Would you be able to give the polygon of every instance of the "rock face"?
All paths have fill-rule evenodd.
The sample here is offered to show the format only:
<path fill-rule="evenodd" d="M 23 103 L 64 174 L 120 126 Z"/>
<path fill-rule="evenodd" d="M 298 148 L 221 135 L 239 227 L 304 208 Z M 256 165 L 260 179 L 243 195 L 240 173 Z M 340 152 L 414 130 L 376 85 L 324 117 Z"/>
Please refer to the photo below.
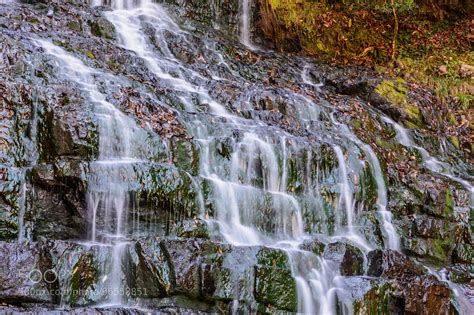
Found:
<path fill-rule="evenodd" d="M 142 27 L 155 51 L 168 50 L 173 57 L 168 60 L 190 68 L 189 72 L 171 71 L 170 77 L 188 80 L 203 89 L 228 111 L 246 123 L 233 125 L 230 133 L 223 132 L 227 118 L 212 113 L 212 104 L 200 89 L 191 96 L 172 88 L 136 53 L 123 48 L 115 26 L 107 19 L 108 6 L 90 7 L 88 1 L 22 1 L 0 5 L 0 299 L 0 313 L 58 312 L 64 306 L 78 312 L 141 314 L 143 309 L 174 313 L 302 313 L 302 287 L 295 278 L 298 270 L 324 293 L 337 292 L 332 298 L 334 309 L 366 313 L 455 314 L 451 288 L 427 273 L 413 258 L 441 267 L 451 281 L 462 287 L 469 286 L 472 255 L 470 194 L 458 182 L 442 175 L 452 170 L 454 175 L 472 174 L 472 167 L 460 151 L 426 127 L 426 119 L 439 106 L 425 89 L 409 89 L 406 81 L 382 78 L 363 67 L 332 67 L 306 58 L 245 49 L 236 40 L 240 25 L 241 1 L 197 1 L 165 0 L 165 8 L 184 28 L 184 32 L 165 31 L 166 43 L 157 42 L 150 23 L 143 21 Z M 100 147 L 100 115 L 80 84 L 65 76 L 60 64 L 37 45 L 37 39 L 46 39 L 92 69 L 96 92 L 139 127 L 148 157 L 101 174 Z M 91 242 L 92 229 L 113 231 L 103 212 L 94 216 L 92 209 L 107 208 L 96 196 L 109 193 L 102 185 L 102 175 L 116 172 L 126 201 L 123 234 L 101 233 Z M 399 144 L 395 129 L 381 118 L 379 111 L 416 129 L 413 142 L 426 144 L 428 152 L 443 157 L 444 169 L 436 173 L 425 166 L 417 149 Z M 401 251 L 379 249 L 388 247 L 384 218 L 380 215 L 380 187 L 363 143 L 368 143 L 380 161 L 383 185 L 387 185 L 387 210 L 392 213 L 394 228 L 402 238 Z M 264 241 L 236 246 L 226 241 L 224 224 L 236 219 L 230 215 L 232 198 L 237 198 L 242 208 L 251 208 L 238 222 L 265 236 Z M 202 170 L 208 158 L 224 175 L 233 176 L 246 194 L 222 198 L 224 205 L 217 205 L 216 196 L 228 194 L 219 184 L 220 180 Z M 364 241 L 359 243 L 342 236 L 349 222 L 348 208 L 353 210 L 352 230 Z M 94 308 L 116 296 L 127 308 Z M 204 132 L 203 124 L 214 134 L 207 142 L 192 136 Z M 253 2 L 252 21 L 258 21 L 257 1 Z M 347 167 L 347 187 L 341 184 L 341 172 Z M 119 284 L 111 282 L 110 274 L 122 274 Z M 323 275 L 318 268 L 326 264 L 332 268 Z M 271 237 L 285 236 L 281 242 L 269 243 Z M 113 286 L 125 289 L 118 294 L 109 291 Z M 276 167 L 277 180 L 267 174 Z M 335 148 L 342 148 L 342 159 L 337 156 Z M 255 141 L 249 131 L 262 136 Z M 301 222 L 304 232 L 294 229 Z M 229 211 L 218 214 L 218 206 Z M 347 188 L 350 197 L 341 197 Z M 267 159 L 275 151 L 275 160 Z"/>
<path fill-rule="evenodd" d="M 44 272 L 49 269 L 50 263 L 47 258 L 42 255 L 41 247 L 36 243 L 25 245 L 14 243 L 6 243 L 2 242 L 0 245 L 0 254 L 1 266 L 0 278 L 1 282 L 0 289 L 0 301 L 3 303 L 19 304 L 24 303 L 52 303 L 52 298 L 47 283 L 43 279 Z"/>
<path fill-rule="evenodd" d="M 458 314 L 450 300 L 450 288 L 444 283 L 439 282 L 433 275 L 426 274 L 422 267 L 418 265 L 408 257 L 400 253 L 389 250 L 376 250 L 368 253 L 368 268 L 367 275 L 371 276 L 380 277 L 379 283 L 366 293 L 364 297 L 357 305 L 357 313 L 363 314 L 369 312 L 378 312 L 386 310 L 395 313 L 420 314 Z"/>

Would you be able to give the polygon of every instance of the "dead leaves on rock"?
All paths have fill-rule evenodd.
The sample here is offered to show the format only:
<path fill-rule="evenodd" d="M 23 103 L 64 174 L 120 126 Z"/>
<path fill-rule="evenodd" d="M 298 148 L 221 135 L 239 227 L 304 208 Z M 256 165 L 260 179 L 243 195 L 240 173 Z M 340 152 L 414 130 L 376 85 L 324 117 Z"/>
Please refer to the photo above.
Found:
<path fill-rule="evenodd" d="M 153 103 L 149 100 L 145 99 L 142 95 L 132 88 L 122 88 L 120 98 L 121 105 L 127 113 L 133 114 L 139 122 L 141 127 L 144 128 L 148 127 L 161 136 L 165 138 L 180 137 L 188 138 L 190 137 L 178 120 L 175 112 L 168 108 L 159 104 Z"/>

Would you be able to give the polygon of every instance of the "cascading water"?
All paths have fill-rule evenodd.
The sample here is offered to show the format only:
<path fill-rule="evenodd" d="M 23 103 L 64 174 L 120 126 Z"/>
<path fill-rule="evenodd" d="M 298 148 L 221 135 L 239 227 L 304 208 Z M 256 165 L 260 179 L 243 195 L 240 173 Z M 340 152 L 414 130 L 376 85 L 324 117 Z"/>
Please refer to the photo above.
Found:
<path fill-rule="evenodd" d="M 353 141 L 359 145 L 367 156 L 372 170 L 373 170 L 375 179 L 377 186 L 377 204 L 379 213 L 382 219 L 382 224 L 386 235 L 387 241 L 386 247 L 391 249 L 400 250 L 400 241 L 397 233 L 392 223 L 392 218 L 391 214 L 387 209 L 388 200 L 387 197 L 387 191 L 381 167 L 377 157 L 369 145 L 362 143 L 352 132 L 347 126 L 337 122 L 333 116 L 331 116 L 334 123 L 340 126 L 343 132 Z"/>
<path fill-rule="evenodd" d="M 323 313 L 332 312 L 335 306 L 334 280 L 337 275 L 330 272 L 318 271 L 321 265 L 329 270 L 328 262 L 310 253 L 299 250 L 299 245 L 305 237 L 301 206 L 296 198 L 287 193 L 285 167 L 279 167 L 279 156 L 276 152 L 280 148 L 271 144 L 274 140 L 261 135 L 261 123 L 254 123 L 229 114 L 226 109 L 215 101 L 197 80 L 187 80 L 186 78 L 196 78 L 193 72 L 173 56 L 167 48 L 164 32 L 172 32 L 174 36 L 185 38 L 186 33 L 179 28 L 158 5 L 145 1 L 132 10 L 115 10 L 106 14 L 107 18 L 114 24 L 120 36 L 120 42 L 126 48 L 134 52 L 146 62 L 153 73 L 163 79 L 164 84 L 179 92 L 187 110 L 195 113 L 196 109 L 190 100 L 195 93 L 205 102 L 209 103 L 212 112 L 221 117 L 221 133 L 226 130 L 230 132 L 235 129 L 247 129 L 239 141 L 234 142 L 230 159 L 230 165 L 222 165 L 211 154 L 211 146 L 216 139 L 212 129 L 206 126 L 206 121 L 192 120 L 188 129 L 194 130 L 195 139 L 201 144 L 202 155 L 201 162 L 201 177 L 211 183 L 213 194 L 212 199 L 217 211 L 215 217 L 209 220 L 217 225 L 217 233 L 221 235 L 230 243 L 237 246 L 264 245 L 286 249 L 292 263 L 292 270 L 297 282 L 299 297 L 299 312 L 312 313 L 317 309 Z M 341 199 L 346 209 L 345 225 L 342 220 L 339 224 L 347 226 L 349 233 L 339 231 L 346 237 L 358 243 L 365 244 L 353 229 L 352 192 L 348 186 L 345 162 L 339 158 L 341 175 L 343 181 Z M 272 210 L 272 217 L 266 218 L 272 221 L 272 230 L 262 232 L 256 209 L 266 207 Z M 154 50 L 143 31 L 145 26 L 152 26 L 155 31 L 155 40 L 160 43 L 159 51 Z M 315 120 L 316 113 L 305 119 Z M 338 158 L 342 155 L 342 150 L 337 148 Z M 256 185 L 255 180 L 261 178 L 261 184 Z M 178 76 L 169 74 L 170 69 Z M 312 103 L 309 108 L 319 107 Z M 286 139 L 284 134 L 278 139 Z"/>
<path fill-rule="evenodd" d="M 252 3 L 250 2 L 253 0 L 241 0 L 241 7 L 242 15 L 241 13 L 240 35 L 240 39 L 241 43 L 250 49 L 255 49 L 255 48 L 251 41 L 251 30 L 250 32 L 251 26 L 251 7 Z"/>
<path fill-rule="evenodd" d="M 320 153 L 300 137 L 262 120 L 243 118 L 234 113 L 249 109 L 256 96 L 265 94 L 265 88 L 257 89 L 249 85 L 249 91 L 241 95 L 240 100 L 231 110 L 214 99 L 206 88 L 207 80 L 226 80 L 214 72 L 204 76 L 187 65 L 174 55 L 166 36 L 178 37 L 183 44 L 194 49 L 194 38 L 175 23 L 162 7 L 148 0 L 138 1 L 106 1 L 114 10 L 103 13 L 116 28 L 120 45 L 144 61 L 149 71 L 159 79 L 160 85 L 172 90 L 181 104 L 181 117 L 200 148 L 200 161 L 199 174 L 193 182 L 207 182 L 210 188 L 209 201 L 215 210 L 209 218 L 202 200 L 200 213 L 208 223 L 215 239 L 222 239 L 235 246 L 249 246 L 262 245 L 282 250 L 287 253 L 298 294 L 298 312 L 310 314 L 335 314 L 339 294 L 343 294 L 344 288 L 339 282 L 340 277 L 336 263 L 301 248 L 304 241 L 312 238 L 310 231 L 322 234 L 332 241 L 344 240 L 366 251 L 374 247 L 365 240 L 357 226 L 354 176 L 364 167 L 357 157 L 360 152 L 365 152 L 376 177 L 378 193 L 378 208 L 386 236 L 386 247 L 398 249 L 398 238 L 391 222 L 390 212 L 386 211 L 387 197 L 381 169 L 376 156 L 370 148 L 355 137 L 346 126 L 336 121 L 322 123 L 319 118 L 331 116 L 325 106 L 291 90 L 284 90 L 285 99 L 295 112 L 296 121 L 309 132 L 330 144 L 328 148 L 338 165 L 335 173 L 324 174 L 324 168 L 312 163 L 312 158 Z M 90 215 L 90 242 L 104 244 L 112 248 L 111 268 L 104 279 L 105 286 L 116 291 L 123 286 L 124 271 L 121 260 L 131 234 L 127 217 L 132 212 L 133 196 L 125 178 L 134 174 L 132 166 L 149 159 L 141 134 L 145 133 L 135 122 L 106 100 L 106 96 L 99 91 L 96 80 L 114 80 L 88 66 L 62 49 L 45 40 L 37 40 L 38 45 L 59 62 L 66 77 L 77 84 L 84 95 L 94 104 L 99 134 L 99 152 L 97 160 L 90 164 L 88 203 Z M 324 208 L 320 188 L 325 175 L 334 179 L 337 198 L 332 201 L 334 221 Z M 234 74 L 214 46 L 204 42 L 203 46 L 232 75 Z M 229 155 L 223 160 L 216 152 L 216 145 L 223 139 L 229 139 Z M 304 161 L 301 182 L 295 183 L 294 166 L 299 157 Z M 111 293 L 106 302 L 112 304 L 126 303 L 128 297 Z M 322 219 L 320 225 L 309 224 L 305 217 L 308 213 Z M 317 90 L 320 86 L 306 80 L 306 67 L 302 70 L 304 83 Z M 249 1 L 243 1 L 243 12 L 248 22 Z M 208 113 L 201 114 L 197 104 L 208 105 Z M 101 5 L 103 1 L 91 1 L 92 5 Z M 342 310 L 350 312 L 351 306 L 345 305 Z M 303 193 L 295 193 L 297 183 Z"/>
<path fill-rule="evenodd" d="M 430 155 L 428 151 L 421 147 L 413 143 L 408 130 L 393 120 L 386 116 L 383 116 L 382 119 L 396 130 L 397 136 L 397 141 L 402 145 L 409 148 L 413 148 L 417 150 L 421 155 L 425 167 L 433 172 L 441 175 L 461 184 L 463 186 L 470 192 L 470 206 L 474 208 L 474 186 L 468 181 L 453 174 L 450 170 L 450 165 L 442 162 Z"/>
<path fill-rule="evenodd" d="M 79 88 L 94 105 L 97 119 L 99 139 L 99 152 L 97 160 L 91 163 L 90 168 L 89 191 L 87 196 L 90 219 L 90 241 L 92 245 L 97 243 L 112 247 L 112 253 L 110 270 L 103 279 L 108 295 L 107 302 L 113 304 L 122 304 L 124 300 L 119 292 L 123 292 L 123 285 L 122 256 L 127 243 L 127 218 L 130 202 L 129 197 L 131 193 L 124 178 L 131 173 L 131 168 L 134 163 L 140 162 L 141 154 L 146 150 L 138 140 L 140 134 L 144 132 L 137 126 L 135 122 L 106 100 L 106 96 L 99 92 L 95 82 L 95 76 L 101 73 L 86 66 L 83 62 L 67 53 L 66 51 L 46 40 L 36 40 L 38 44 L 61 65 L 63 75 L 77 84 Z M 101 220 L 101 229 L 97 230 L 97 223 Z"/>

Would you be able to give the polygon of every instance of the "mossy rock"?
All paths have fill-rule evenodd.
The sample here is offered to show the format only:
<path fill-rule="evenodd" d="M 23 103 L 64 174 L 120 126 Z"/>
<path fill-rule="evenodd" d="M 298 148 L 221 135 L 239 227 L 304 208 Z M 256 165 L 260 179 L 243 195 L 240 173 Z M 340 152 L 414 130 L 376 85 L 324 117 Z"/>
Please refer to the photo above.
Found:
<path fill-rule="evenodd" d="M 423 257 L 427 260 L 436 265 L 442 265 L 447 263 L 451 261 L 451 257 L 455 246 L 455 242 L 453 238 L 449 237 L 442 239 L 436 239 L 414 238 L 402 238 L 404 246 L 408 253 L 412 254 L 416 256 Z"/>
<path fill-rule="evenodd" d="M 92 21 L 88 21 L 91 31 L 91 33 L 95 36 L 101 37 L 107 39 L 114 39 L 116 38 L 116 34 L 115 27 L 106 19 L 102 17 Z"/>
<path fill-rule="evenodd" d="M 189 238 L 193 238 L 210 239 L 210 233 L 206 224 L 199 220 L 185 220 L 180 222 L 179 221 L 176 231 L 176 235 L 179 237 Z"/>
<path fill-rule="evenodd" d="M 408 97 L 409 89 L 406 82 L 402 79 L 399 78 L 395 80 L 384 80 L 379 83 L 375 88 L 375 93 L 382 97 L 389 103 L 396 107 L 402 112 L 405 117 L 406 121 L 403 121 L 405 125 L 410 128 L 417 127 L 422 127 L 424 126 L 422 113 L 419 107 L 415 104 L 409 101 Z"/>
<path fill-rule="evenodd" d="M 356 247 L 346 243 L 340 242 L 335 242 L 327 245 L 324 251 L 324 258 L 331 260 L 339 264 L 340 273 L 344 276 L 351 276 L 362 275 L 364 271 L 364 255 L 360 249 Z"/>
<path fill-rule="evenodd" d="M 269 247 L 264 247 L 258 252 L 257 256 L 258 264 L 263 266 L 289 269 L 290 267 L 287 254 L 283 250 L 268 248 Z"/>
<path fill-rule="evenodd" d="M 403 305 L 403 300 L 401 300 L 394 295 L 392 285 L 389 283 L 381 283 L 371 288 L 363 297 L 354 301 L 354 314 L 358 315 L 367 314 L 391 314 L 398 313 L 396 310 L 403 312 L 398 305 Z"/>
<path fill-rule="evenodd" d="M 148 298 L 163 297 L 168 295 L 172 287 L 172 283 L 173 279 L 171 263 L 167 258 L 166 253 L 163 249 L 158 239 L 152 238 L 148 238 L 140 241 L 130 248 L 130 266 L 132 271 L 127 278 L 128 286 L 134 289 L 135 297 L 144 297 Z"/>
<path fill-rule="evenodd" d="M 302 245 L 301 244 L 301 249 L 312 252 L 317 255 L 319 256 L 322 255 L 325 249 L 326 245 L 325 243 L 317 239 L 311 239 L 313 240 L 308 240 L 304 241 Z"/>
<path fill-rule="evenodd" d="M 298 304 L 297 301 L 297 294 L 296 283 L 291 274 L 290 270 L 278 268 L 262 266 L 257 266 L 256 270 L 255 299 L 259 302 L 265 305 L 270 305 L 282 310 L 296 313 Z"/>
<path fill-rule="evenodd" d="M 95 266 L 92 254 L 90 253 L 86 253 L 80 257 L 78 261 L 74 266 L 72 272 L 71 282 L 70 289 L 71 287 L 71 292 L 69 296 L 69 305 L 76 305 L 79 298 L 83 296 L 82 292 L 87 292 L 85 291 L 94 286 L 98 279 L 98 271 Z"/>

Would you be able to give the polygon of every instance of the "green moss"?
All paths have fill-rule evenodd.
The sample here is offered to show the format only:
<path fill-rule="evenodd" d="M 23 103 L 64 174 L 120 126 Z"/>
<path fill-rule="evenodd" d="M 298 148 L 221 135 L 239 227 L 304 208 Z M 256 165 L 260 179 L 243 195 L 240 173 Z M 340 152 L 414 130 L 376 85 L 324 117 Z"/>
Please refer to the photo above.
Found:
<path fill-rule="evenodd" d="M 377 93 L 386 99 L 391 103 L 395 105 L 405 105 L 407 102 L 407 98 L 408 88 L 406 87 L 406 83 L 402 80 L 393 81 L 389 80 L 384 80 L 380 83 L 379 83 L 375 89 L 376 94 Z"/>
<path fill-rule="evenodd" d="M 367 165 L 362 174 L 360 180 L 360 189 L 358 192 L 358 199 L 363 200 L 366 205 L 375 205 L 377 198 L 377 185 L 374 176 L 373 176 L 371 168 Z"/>
<path fill-rule="evenodd" d="M 75 21 L 71 21 L 67 23 L 67 27 L 72 31 L 77 32 L 81 32 L 82 30 L 82 28 L 79 22 Z"/>
<path fill-rule="evenodd" d="M 267 267 L 259 266 L 261 267 L 256 267 L 256 275 L 255 298 L 258 302 L 265 304 L 267 306 L 273 306 L 278 309 L 293 312 L 297 312 L 297 293 L 295 280 L 293 278 L 290 271 L 286 269 Z"/>
<path fill-rule="evenodd" d="M 375 92 L 386 99 L 387 101 L 401 109 L 405 114 L 407 118 L 405 125 L 410 128 L 419 127 L 423 127 L 423 117 L 420 109 L 416 105 L 409 102 L 407 96 L 409 91 L 406 83 L 402 78 L 398 78 L 395 80 L 384 80 L 375 87 Z"/>
<path fill-rule="evenodd" d="M 365 294 L 363 298 L 359 299 L 354 302 L 354 314 L 390 314 L 389 310 L 390 306 L 394 302 L 391 294 L 392 289 L 389 283 L 384 283 L 386 284 L 375 285 Z"/>
<path fill-rule="evenodd" d="M 454 240 L 450 237 L 445 237 L 447 238 L 439 239 L 435 239 L 431 240 L 430 245 L 429 243 L 430 249 L 429 254 L 435 259 L 439 261 L 440 262 L 445 263 L 449 262 L 451 254 L 454 244 Z"/>
<path fill-rule="evenodd" d="M 258 252 L 257 257 L 259 266 L 260 265 L 272 267 L 285 268 L 289 268 L 289 265 L 288 258 L 285 252 L 281 250 L 264 247 Z"/>
<path fill-rule="evenodd" d="M 405 110 L 405 112 L 407 115 L 409 119 L 416 121 L 420 120 L 421 115 L 421 111 L 420 110 L 416 105 L 408 104 L 404 106 Z"/>
<path fill-rule="evenodd" d="M 456 149 L 460 149 L 460 142 L 458 137 L 456 136 L 450 136 L 449 139 L 449 141 L 453 144 Z"/>
<path fill-rule="evenodd" d="M 454 201 L 452 193 L 452 191 L 448 188 L 446 191 L 445 199 L 445 203 L 444 216 L 447 218 L 449 218 L 453 216 L 454 210 Z"/>
<path fill-rule="evenodd" d="M 95 55 L 90 51 L 84 51 L 85 55 L 89 58 L 92 59 L 96 59 Z"/>

